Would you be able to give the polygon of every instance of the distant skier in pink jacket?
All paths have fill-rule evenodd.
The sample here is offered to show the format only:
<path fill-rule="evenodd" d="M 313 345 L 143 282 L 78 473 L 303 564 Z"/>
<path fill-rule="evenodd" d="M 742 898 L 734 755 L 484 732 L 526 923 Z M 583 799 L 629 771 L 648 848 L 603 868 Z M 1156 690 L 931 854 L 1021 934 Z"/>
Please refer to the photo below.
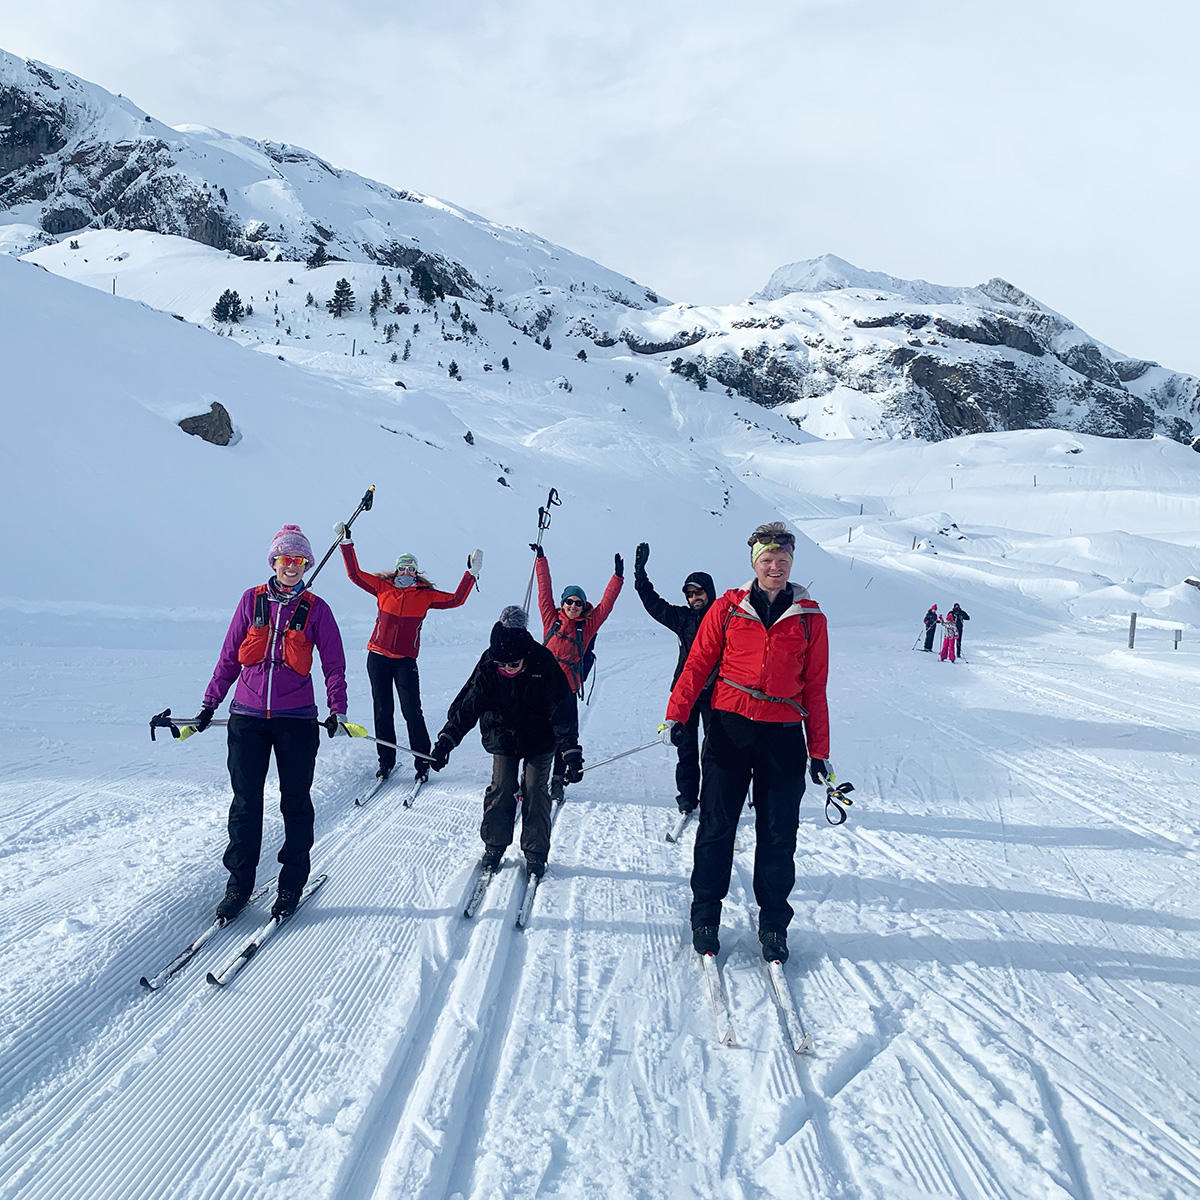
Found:
<path fill-rule="evenodd" d="M 943 616 L 940 622 L 943 626 L 943 637 L 940 655 L 940 661 L 948 660 L 952 662 L 956 662 L 956 647 L 959 630 L 957 620 L 952 610 Z"/>

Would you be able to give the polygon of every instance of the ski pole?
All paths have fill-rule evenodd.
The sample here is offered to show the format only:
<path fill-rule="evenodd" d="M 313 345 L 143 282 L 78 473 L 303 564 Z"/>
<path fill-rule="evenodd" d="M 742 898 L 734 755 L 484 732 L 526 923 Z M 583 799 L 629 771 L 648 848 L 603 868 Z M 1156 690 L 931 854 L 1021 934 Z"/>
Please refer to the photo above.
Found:
<path fill-rule="evenodd" d="M 431 762 L 435 760 L 432 755 L 416 751 L 404 745 L 380 739 L 368 733 L 364 727 L 347 723 L 343 725 L 351 737 L 367 739 L 401 752 L 411 754 L 418 758 L 424 759 Z"/>
<path fill-rule="evenodd" d="M 583 773 L 602 765 L 609 763 L 657 745 L 663 744 L 660 738 L 656 739 L 591 764 L 583 768 Z"/>
<path fill-rule="evenodd" d="M 555 506 L 561 506 L 561 501 L 555 488 L 550 488 L 545 506 L 539 506 L 538 513 L 538 531 L 536 545 L 540 549 L 544 532 L 548 529 L 551 523 L 551 516 L 550 509 Z M 528 616 L 530 607 L 535 576 L 537 560 L 536 556 L 527 587 L 523 608 Z"/>
<path fill-rule="evenodd" d="M 370 485 L 355 511 L 344 524 L 344 532 L 340 533 L 306 582 L 306 587 L 311 587 L 312 583 L 334 551 L 341 543 L 356 517 L 362 512 L 370 510 L 373 504 L 374 485 Z"/>

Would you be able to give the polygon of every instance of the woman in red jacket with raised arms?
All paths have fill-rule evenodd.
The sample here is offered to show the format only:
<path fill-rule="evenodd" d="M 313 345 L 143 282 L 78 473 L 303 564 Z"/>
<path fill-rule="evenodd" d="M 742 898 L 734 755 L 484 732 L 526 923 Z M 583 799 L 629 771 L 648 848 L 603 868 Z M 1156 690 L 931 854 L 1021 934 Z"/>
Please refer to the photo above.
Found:
<path fill-rule="evenodd" d="M 393 571 L 368 574 L 360 569 L 349 531 L 339 525 L 334 528 L 343 538 L 341 549 L 349 580 L 377 597 L 378 617 L 368 645 L 367 670 L 372 690 L 375 736 L 389 742 L 396 742 L 393 687 L 399 696 L 402 715 L 406 724 L 410 749 L 428 755 L 431 743 L 421 706 L 417 661 L 422 623 L 430 609 L 448 609 L 463 605 L 482 566 L 482 551 L 475 549 L 468 558 L 468 567 L 454 593 L 440 592 L 420 573 L 416 558 L 410 554 L 400 554 Z M 391 746 L 377 745 L 379 760 L 378 778 L 387 779 L 396 764 L 396 752 Z M 418 781 L 428 777 L 428 759 L 416 758 L 413 763 Z"/>
<path fill-rule="evenodd" d="M 786 931 L 794 914 L 788 899 L 795 880 L 794 857 L 806 759 L 815 784 L 828 776 L 829 724 L 826 691 L 828 648 L 826 618 L 802 586 L 788 582 L 796 540 L 779 521 L 758 527 L 748 540 L 755 579 L 724 594 L 707 612 L 668 704 L 666 731 L 672 742 L 714 672 L 711 718 L 703 747 L 699 821 L 694 854 L 691 919 L 694 947 L 699 954 L 717 954 L 722 903 L 728 891 L 738 819 L 752 782 L 757 835 L 753 884 L 759 910 L 759 938 L 767 961 L 787 961 Z"/>
<path fill-rule="evenodd" d="M 538 602 L 544 630 L 544 643 L 564 670 L 572 695 L 570 703 L 577 715 L 577 702 L 591 665 L 591 645 L 599 628 L 608 617 L 623 586 L 623 561 L 620 554 L 614 554 L 614 572 L 599 603 L 594 606 L 589 603 L 581 586 L 570 585 L 563 589 L 559 603 L 556 607 L 549 566 L 540 544 L 530 544 L 537 557 L 535 567 L 538 586 Z M 553 801 L 562 802 L 566 783 L 578 782 L 582 775 L 582 760 L 568 763 L 559 752 L 555 754 L 550 790 Z"/>

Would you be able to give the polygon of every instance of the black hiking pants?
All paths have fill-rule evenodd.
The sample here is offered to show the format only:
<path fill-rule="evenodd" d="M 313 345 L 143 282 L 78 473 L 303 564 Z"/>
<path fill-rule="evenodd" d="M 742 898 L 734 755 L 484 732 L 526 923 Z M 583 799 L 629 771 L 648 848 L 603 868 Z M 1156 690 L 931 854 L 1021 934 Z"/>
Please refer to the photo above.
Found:
<path fill-rule="evenodd" d="M 319 742 L 319 726 L 315 719 L 278 718 L 268 719 L 234 713 L 230 716 L 228 727 L 228 765 L 233 794 L 228 820 L 229 843 L 222 860 L 233 881 L 249 892 L 253 887 L 261 850 L 264 812 L 264 788 L 273 749 L 280 786 L 280 808 L 284 824 L 284 843 L 279 852 L 279 890 L 300 892 L 310 873 L 310 852 L 314 838 L 314 813 L 311 790 Z"/>
<path fill-rule="evenodd" d="M 723 710 L 712 710 L 702 755 L 703 777 L 691 886 L 693 894 L 691 927 L 719 926 L 723 899 L 728 893 L 738 821 L 749 789 L 752 785 L 756 836 L 753 887 L 759 909 L 759 931 L 785 932 L 794 913 L 788 899 L 795 881 L 794 861 L 800 804 L 805 787 L 807 754 L 802 725 L 757 721 Z"/>
<path fill-rule="evenodd" d="M 390 742 L 397 742 L 394 717 L 395 694 L 399 695 L 401 712 L 407 728 L 407 741 L 411 750 L 429 754 L 431 742 L 421 706 L 417 660 L 413 658 L 393 658 L 370 650 L 367 657 L 367 669 L 372 691 L 375 736 Z M 376 744 L 380 768 L 390 772 L 396 765 L 396 751 L 390 747 Z M 414 758 L 414 768 L 419 771 L 428 765 L 426 760 Z"/>
<path fill-rule="evenodd" d="M 554 754 L 548 753 L 524 758 L 524 772 L 520 772 L 522 759 L 516 756 L 494 755 L 492 780 L 485 792 L 481 837 L 488 848 L 506 848 L 511 845 L 515 821 L 517 792 L 523 796 L 521 849 L 528 859 L 546 863 L 550 846 L 551 824 L 551 801 L 548 786 Z"/>
<path fill-rule="evenodd" d="M 706 737 L 711 713 L 711 694 L 706 694 L 694 705 L 688 720 L 684 723 L 683 740 L 678 747 L 678 760 L 675 773 L 677 792 L 677 804 L 681 811 L 689 811 L 695 808 L 700 795 L 701 765 L 699 731 L 702 723 Z"/>
<path fill-rule="evenodd" d="M 937 627 L 936 623 L 926 626 L 924 646 L 925 651 L 932 651 L 933 643 Z"/>

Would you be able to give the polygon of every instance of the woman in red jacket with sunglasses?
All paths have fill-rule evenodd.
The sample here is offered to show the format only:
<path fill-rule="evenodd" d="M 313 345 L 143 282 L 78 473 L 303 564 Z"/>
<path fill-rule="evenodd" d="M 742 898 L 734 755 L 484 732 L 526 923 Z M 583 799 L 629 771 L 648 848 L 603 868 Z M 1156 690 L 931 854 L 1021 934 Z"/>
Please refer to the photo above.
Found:
<path fill-rule="evenodd" d="M 369 574 L 360 569 L 348 530 L 334 526 L 343 538 L 341 549 L 347 573 L 353 583 L 377 597 L 378 617 L 368 645 L 367 670 L 372 690 L 375 736 L 389 742 L 396 742 L 394 715 L 395 694 L 399 695 L 402 716 L 406 724 L 410 749 L 426 756 L 431 744 L 421 705 L 417 661 L 422 623 L 430 609 L 449 609 L 463 605 L 480 572 L 483 554 L 478 548 L 469 555 L 467 569 L 453 593 L 438 591 L 419 570 L 415 555 L 400 554 L 393 571 Z M 379 761 L 378 777 L 385 780 L 394 768 L 397 754 L 391 746 L 377 745 Z M 425 781 L 430 767 L 427 758 L 413 758 L 417 781 Z"/>

